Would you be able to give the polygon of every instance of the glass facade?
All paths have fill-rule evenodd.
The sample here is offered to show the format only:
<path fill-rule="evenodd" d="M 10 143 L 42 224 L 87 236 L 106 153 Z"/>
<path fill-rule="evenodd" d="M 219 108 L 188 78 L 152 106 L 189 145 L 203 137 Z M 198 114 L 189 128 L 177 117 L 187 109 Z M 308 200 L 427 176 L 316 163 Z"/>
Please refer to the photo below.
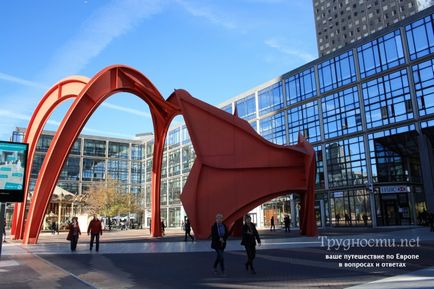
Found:
<path fill-rule="evenodd" d="M 363 45 L 357 49 L 360 66 L 360 73 L 361 79 L 389 69 L 404 63 L 405 61 L 400 29 L 378 38 L 368 43 Z"/>
<path fill-rule="evenodd" d="M 288 117 L 289 145 L 296 144 L 298 141 L 298 134 L 300 133 L 310 142 L 315 142 L 320 141 L 321 133 L 320 135 L 319 115 L 319 111 L 317 101 L 308 103 L 289 109 L 287 113 Z"/>
<path fill-rule="evenodd" d="M 289 77 L 285 80 L 285 84 L 287 97 L 287 101 L 288 105 L 294 104 L 312 97 L 316 96 L 317 93 L 315 81 L 315 72 L 313 67 Z"/>

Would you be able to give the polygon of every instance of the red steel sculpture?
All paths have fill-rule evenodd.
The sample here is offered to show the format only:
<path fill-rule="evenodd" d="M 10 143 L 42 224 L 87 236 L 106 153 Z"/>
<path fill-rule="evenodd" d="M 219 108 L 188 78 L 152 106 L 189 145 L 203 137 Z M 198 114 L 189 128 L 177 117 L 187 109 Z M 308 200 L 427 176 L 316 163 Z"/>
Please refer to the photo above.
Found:
<path fill-rule="evenodd" d="M 277 196 L 293 192 L 301 194 L 301 234 L 306 235 L 316 235 L 316 225 L 314 213 L 314 190 L 315 164 L 313 147 L 300 136 L 298 146 L 281 146 L 270 143 L 257 134 L 247 122 L 194 98 L 185 90 L 176 90 L 166 101 L 148 79 L 139 72 L 129 67 L 121 65 L 115 65 L 106 68 L 90 79 L 78 94 L 59 127 L 50 145 L 39 173 L 29 211 L 22 242 L 28 244 L 37 242 L 43 219 L 63 165 L 75 140 L 89 118 L 99 105 L 112 94 L 123 91 L 135 94 L 149 105 L 154 127 L 154 151 L 151 184 L 152 221 L 151 230 L 153 236 L 161 236 L 160 219 L 160 187 L 163 152 L 166 135 L 173 117 L 179 114 L 183 114 L 197 157 L 181 196 L 183 205 L 190 218 L 195 234 L 200 238 L 207 238 L 216 213 L 223 213 L 225 217 L 224 222 L 231 228 L 246 213 L 258 205 Z M 47 109 L 45 114 L 41 109 L 42 116 L 31 122 L 29 128 L 34 126 L 36 122 L 45 123 L 51 110 Z M 40 130 L 29 139 L 38 138 Z M 34 149 L 28 154 L 34 154 Z"/>

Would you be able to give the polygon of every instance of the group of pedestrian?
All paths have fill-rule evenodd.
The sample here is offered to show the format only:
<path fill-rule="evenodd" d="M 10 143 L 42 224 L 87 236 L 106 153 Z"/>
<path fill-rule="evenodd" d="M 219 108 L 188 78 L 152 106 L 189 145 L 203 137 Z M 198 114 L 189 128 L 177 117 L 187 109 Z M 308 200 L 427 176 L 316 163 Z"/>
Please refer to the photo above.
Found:
<path fill-rule="evenodd" d="M 217 274 L 219 265 L 221 273 L 224 277 L 225 273 L 224 258 L 224 251 L 226 247 L 226 243 L 228 236 L 228 230 L 226 226 L 223 222 L 223 215 L 219 213 L 216 216 L 216 220 L 211 229 L 211 236 L 212 240 L 211 244 L 211 248 L 216 251 L 216 258 L 213 265 L 214 272 Z M 247 261 L 245 265 L 246 270 L 251 272 L 253 274 L 257 274 L 253 266 L 253 261 L 255 257 L 256 253 L 256 244 L 261 245 L 261 241 L 258 232 L 257 232 L 255 224 L 251 222 L 251 218 L 248 214 L 246 217 L 245 215 L 245 220 L 244 224 L 242 228 L 242 239 L 241 243 L 245 248 L 247 256 Z"/>
<path fill-rule="evenodd" d="M 212 241 L 210 247 L 216 251 L 216 258 L 213 265 L 214 272 L 218 274 L 218 267 L 220 267 L 221 274 L 225 276 L 224 253 L 229 232 L 223 221 L 223 215 L 219 213 L 216 216 L 215 222 L 211 228 L 211 235 Z M 257 244 L 261 245 L 261 241 L 255 224 L 251 220 L 250 216 L 246 214 L 242 230 L 242 239 L 241 243 L 245 248 L 247 256 L 247 260 L 245 264 L 245 269 L 253 274 L 257 274 L 252 264 L 256 254 L 256 246 Z M 88 226 L 87 234 L 91 236 L 89 249 L 92 250 L 95 241 L 95 248 L 98 253 L 99 249 L 99 245 L 100 237 L 103 233 L 101 220 L 100 221 L 95 214 Z M 68 232 L 67 238 L 70 242 L 71 251 L 76 251 L 78 240 L 81 232 L 77 217 L 73 217 Z M 194 238 L 191 234 L 191 225 L 190 220 L 186 218 L 184 226 L 185 234 L 185 241 L 187 241 L 187 237 L 190 237 L 193 242 Z"/>
<path fill-rule="evenodd" d="M 95 241 L 95 248 L 97 253 L 99 250 L 99 239 L 103 232 L 102 228 L 102 224 L 95 214 L 88 226 L 87 233 L 90 237 L 90 252 L 93 248 L 94 243 Z M 77 217 L 73 217 L 70 226 L 69 224 L 69 229 L 68 233 L 67 238 L 70 242 L 71 251 L 76 251 L 76 249 L 79 237 L 81 234 L 81 232 Z"/>

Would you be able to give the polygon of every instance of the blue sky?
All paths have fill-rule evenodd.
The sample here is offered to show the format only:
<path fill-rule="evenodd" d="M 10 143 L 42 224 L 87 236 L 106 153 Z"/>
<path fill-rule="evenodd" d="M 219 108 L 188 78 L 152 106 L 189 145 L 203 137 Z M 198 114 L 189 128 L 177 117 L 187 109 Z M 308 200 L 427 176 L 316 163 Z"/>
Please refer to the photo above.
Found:
<path fill-rule="evenodd" d="M 0 140 L 8 140 L 15 127 L 26 127 L 35 107 L 48 88 L 58 81 L 70 75 L 80 75 L 91 77 L 105 67 L 114 64 L 126 64 L 140 71 L 150 79 L 166 99 L 175 88 L 185 88 L 195 97 L 215 105 L 317 58 L 312 1 L 300 0 L 124 0 L 120 1 L 84 0 L 40 0 L 36 1 L 6 1 L 1 4 L 0 15 L 1 19 L 0 32 Z M 147 104 L 132 94 L 120 93 L 109 97 L 89 119 L 82 133 L 114 137 L 129 138 L 138 133 L 152 131 L 152 123 Z M 68 101 L 56 109 L 44 129 L 55 130 L 72 101 Z"/>

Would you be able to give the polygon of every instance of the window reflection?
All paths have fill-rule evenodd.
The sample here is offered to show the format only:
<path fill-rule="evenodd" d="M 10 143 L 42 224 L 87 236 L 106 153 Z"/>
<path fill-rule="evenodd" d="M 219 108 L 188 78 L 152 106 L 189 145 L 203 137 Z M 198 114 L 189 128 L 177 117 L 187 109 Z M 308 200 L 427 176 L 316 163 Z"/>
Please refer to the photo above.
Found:
<path fill-rule="evenodd" d="M 327 166 L 328 174 L 329 187 L 346 186 L 364 184 L 367 180 L 367 173 L 364 147 L 363 142 L 363 137 L 354 137 L 356 138 L 346 139 L 326 145 Z"/>
<path fill-rule="evenodd" d="M 411 24 L 406 27 L 407 40 L 409 49 L 410 57 L 411 60 L 414 60 L 418 58 L 429 54 L 434 52 L 434 35 L 433 22 L 434 16 L 430 15 Z"/>
<path fill-rule="evenodd" d="M 316 89 L 314 68 L 312 67 L 300 73 L 294 75 L 285 80 L 287 99 L 288 105 L 290 105 L 309 98 L 316 95 Z"/>
<path fill-rule="evenodd" d="M 296 144 L 298 141 L 298 134 L 300 133 L 310 142 L 315 142 L 320 140 L 320 128 L 318 106 L 316 101 L 292 108 L 288 112 L 288 119 L 289 141 L 290 144 Z"/>
<path fill-rule="evenodd" d="M 399 65 L 405 63 L 404 55 L 401 38 L 400 29 L 395 31 L 361 46 L 357 49 L 358 53 L 360 68 L 360 73 L 362 78 L 369 76 Z"/>
<path fill-rule="evenodd" d="M 406 70 L 403 70 L 384 76 L 362 84 L 365 107 L 367 127 L 370 128 L 405 120 L 410 119 L 414 117 L 411 99 L 409 83 Z"/>
<path fill-rule="evenodd" d="M 360 110 L 360 106 L 357 87 L 354 87 L 338 92 L 323 98 L 322 101 L 324 128 L 324 134 L 326 138 L 334 137 L 362 130 L 362 124 Z"/>

